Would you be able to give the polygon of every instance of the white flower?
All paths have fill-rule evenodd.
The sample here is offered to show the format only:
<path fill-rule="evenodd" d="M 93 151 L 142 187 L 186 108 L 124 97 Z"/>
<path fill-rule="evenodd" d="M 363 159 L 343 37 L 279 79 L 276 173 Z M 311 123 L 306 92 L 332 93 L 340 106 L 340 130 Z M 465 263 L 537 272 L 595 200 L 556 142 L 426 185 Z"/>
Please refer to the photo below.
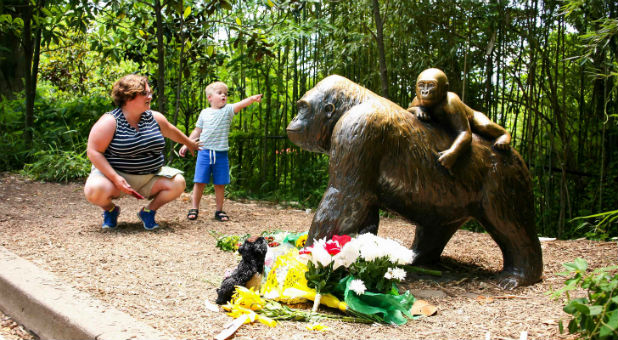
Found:
<path fill-rule="evenodd" d="M 394 268 L 392 271 L 392 277 L 397 280 L 399 281 L 403 281 L 404 280 L 406 276 L 406 271 L 401 268 Z M 389 272 L 391 269 L 392 268 L 389 268 Z"/>
<path fill-rule="evenodd" d="M 399 281 L 403 281 L 405 278 L 406 274 L 405 270 L 402 269 L 397 267 L 395 268 L 391 268 L 389 267 L 387 271 L 383 277 L 389 280 L 394 279 Z"/>
<path fill-rule="evenodd" d="M 358 249 L 359 247 L 361 257 L 367 261 L 372 261 L 378 258 L 388 255 L 388 249 L 387 249 L 379 244 L 379 240 L 382 240 L 377 236 L 368 232 L 367 234 L 363 234 L 358 237 Z"/>
<path fill-rule="evenodd" d="M 366 287 L 363 281 L 358 279 L 355 279 L 350 282 L 350 287 L 349 285 L 350 290 L 354 291 L 357 295 L 362 295 L 366 291 Z"/>
<path fill-rule="evenodd" d="M 334 256 L 334 267 L 335 269 L 341 266 L 348 268 L 351 264 L 355 262 L 359 256 L 359 250 L 357 247 L 358 243 L 351 241 L 344 245 L 340 252 Z"/>
<path fill-rule="evenodd" d="M 311 260 L 314 265 L 320 264 L 325 267 L 329 265 L 333 261 L 333 257 L 326 251 L 325 246 L 325 239 L 321 239 L 323 240 L 314 241 L 314 245 L 312 249 L 311 256 Z"/>
<path fill-rule="evenodd" d="M 382 251 L 378 248 L 374 246 L 370 246 L 372 247 L 367 247 L 361 248 L 360 254 L 361 253 L 362 258 L 369 262 L 373 261 L 381 257 L 383 257 Z"/>
<path fill-rule="evenodd" d="M 401 265 L 411 263 L 413 256 L 413 251 L 410 249 L 403 246 L 395 240 L 389 239 L 384 239 L 380 246 L 388 249 L 388 255 L 390 260 L 396 264 Z"/>

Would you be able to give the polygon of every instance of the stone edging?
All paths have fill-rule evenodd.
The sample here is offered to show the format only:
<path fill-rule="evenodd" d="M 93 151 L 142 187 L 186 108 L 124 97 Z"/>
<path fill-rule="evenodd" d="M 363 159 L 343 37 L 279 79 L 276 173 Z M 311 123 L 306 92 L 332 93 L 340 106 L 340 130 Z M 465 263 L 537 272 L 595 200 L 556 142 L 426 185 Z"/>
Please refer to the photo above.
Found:
<path fill-rule="evenodd" d="M 138 321 L 129 315 L 110 306 L 105 305 L 100 301 L 63 283 L 52 274 L 39 268 L 30 262 L 14 254 L 0 245 L 0 309 L 42 339 L 95 339 L 99 340 L 110 339 L 171 339 L 171 337 L 147 325 Z"/>

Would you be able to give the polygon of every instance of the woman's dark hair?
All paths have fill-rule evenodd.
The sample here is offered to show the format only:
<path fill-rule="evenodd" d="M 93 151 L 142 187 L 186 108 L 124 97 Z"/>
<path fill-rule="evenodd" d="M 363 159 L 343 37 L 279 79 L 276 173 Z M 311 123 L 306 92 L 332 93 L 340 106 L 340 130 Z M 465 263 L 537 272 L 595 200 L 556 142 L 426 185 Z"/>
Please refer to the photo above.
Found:
<path fill-rule="evenodd" d="M 121 107 L 125 105 L 127 101 L 134 99 L 138 94 L 145 94 L 146 89 L 147 77 L 135 74 L 131 74 L 123 77 L 114 83 L 111 93 L 112 100 L 116 106 Z"/>

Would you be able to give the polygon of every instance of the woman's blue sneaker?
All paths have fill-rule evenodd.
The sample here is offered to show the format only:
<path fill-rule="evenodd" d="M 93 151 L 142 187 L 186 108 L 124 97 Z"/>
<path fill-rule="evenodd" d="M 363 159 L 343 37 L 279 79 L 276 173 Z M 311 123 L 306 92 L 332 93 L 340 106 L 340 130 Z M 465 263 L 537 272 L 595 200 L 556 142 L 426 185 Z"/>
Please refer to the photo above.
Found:
<path fill-rule="evenodd" d="M 155 217 L 156 211 L 154 210 L 150 210 L 143 208 L 138 212 L 138 216 L 142 222 L 145 229 L 148 230 L 153 230 L 159 228 L 159 226 L 155 221 Z"/>
<path fill-rule="evenodd" d="M 116 228 L 118 216 L 120 212 L 120 207 L 115 205 L 113 206 L 115 207 L 110 210 L 104 210 L 103 215 L 103 220 L 102 229 L 106 230 L 107 229 L 112 229 Z"/>

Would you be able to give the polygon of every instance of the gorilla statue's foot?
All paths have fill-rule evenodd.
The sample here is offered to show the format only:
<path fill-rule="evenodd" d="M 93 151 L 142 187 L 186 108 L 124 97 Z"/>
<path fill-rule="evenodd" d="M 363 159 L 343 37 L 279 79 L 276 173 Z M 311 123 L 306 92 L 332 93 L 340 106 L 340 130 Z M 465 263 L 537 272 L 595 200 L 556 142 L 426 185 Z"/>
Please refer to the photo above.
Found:
<path fill-rule="evenodd" d="M 498 277 L 498 286 L 505 290 L 512 290 L 520 286 L 529 285 L 540 281 L 540 279 L 532 279 L 529 277 L 527 277 L 519 271 L 515 270 L 503 270 Z"/>

